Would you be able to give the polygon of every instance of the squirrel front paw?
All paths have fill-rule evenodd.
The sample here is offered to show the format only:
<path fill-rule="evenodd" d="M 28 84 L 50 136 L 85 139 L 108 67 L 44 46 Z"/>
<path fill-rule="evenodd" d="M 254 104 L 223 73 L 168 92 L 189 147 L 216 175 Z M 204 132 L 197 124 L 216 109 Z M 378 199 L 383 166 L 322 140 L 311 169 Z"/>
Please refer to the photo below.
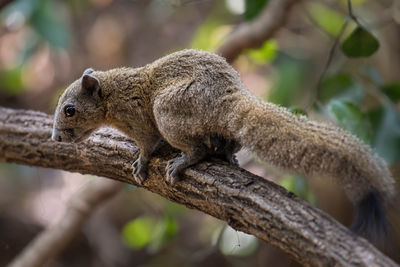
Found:
<path fill-rule="evenodd" d="M 176 158 L 169 160 L 166 169 L 166 181 L 170 183 L 172 185 L 176 184 L 177 181 L 179 181 L 179 175 L 183 168 L 184 167 L 185 159 L 184 157 L 176 157 Z"/>
<path fill-rule="evenodd" d="M 147 177 L 147 167 L 145 164 L 141 163 L 141 161 L 140 157 L 132 164 L 133 170 L 133 172 L 132 173 L 135 180 L 138 184 L 143 184 Z"/>

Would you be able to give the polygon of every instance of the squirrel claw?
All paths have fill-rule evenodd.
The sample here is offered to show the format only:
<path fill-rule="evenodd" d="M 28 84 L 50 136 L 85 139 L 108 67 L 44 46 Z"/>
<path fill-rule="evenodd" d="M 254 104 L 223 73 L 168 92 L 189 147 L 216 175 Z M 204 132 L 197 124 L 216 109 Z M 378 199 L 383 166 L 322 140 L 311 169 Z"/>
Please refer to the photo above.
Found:
<path fill-rule="evenodd" d="M 132 164 L 133 170 L 133 172 L 132 173 L 135 180 L 138 184 L 142 185 L 145 180 L 146 180 L 147 176 L 147 169 L 140 161 L 140 159 L 138 159 Z"/>
<path fill-rule="evenodd" d="M 231 165 L 238 166 L 239 166 L 239 163 L 235 155 L 232 155 L 228 161 L 229 161 Z"/>
<path fill-rule="evenodd" d="M 182 166 L 181 168 L 184 159 L 182 157 L 178 157 L 168 161 L 168 164 L 166 168 L 167 175 L 166 176 L 166 181 L 172 185 L 176 184 L 176 183 L 179 179 L 179 171 L 180 173 Z"/>

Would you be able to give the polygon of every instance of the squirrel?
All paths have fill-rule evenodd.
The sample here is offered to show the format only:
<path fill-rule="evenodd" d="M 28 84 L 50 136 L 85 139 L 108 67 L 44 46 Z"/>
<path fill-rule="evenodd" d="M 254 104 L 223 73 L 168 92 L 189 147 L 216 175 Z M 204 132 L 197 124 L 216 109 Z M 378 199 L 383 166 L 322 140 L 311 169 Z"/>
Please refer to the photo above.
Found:
<path fill-rule="evenodd" d="M 137 183 L 141 184 L 146 180 L 147 166 L 152 154 L 162 139 L 166 140 L 170 145 L 182 151 L 182 155 L 169 161 L 166 170 L 166 180 L 172 184 L 177 182 L 184 169 L 195 164 L 211 155 L 215 155 L 225 158 L 233 164 L 237 164 L 234 154 L 243 147 L 255 153 L 259 158 L 280 168 L 307 176 L 327 176 L 338 180 L 344 187 L 345 192 L 356 208 L 356 215 L 352 228 L 360 234 L 369 237 L 384 234 L 386 227 L 385 205 L 395 196 L 394 181 L 386 164 L 374 151 L 351 134 L 336 126 L 313 121 L 304 116 L 295 115 L 284 108 L 261 100 L 250 94 L 241 81 L 239 75 L 225 59 L 211 52 L 187 49 L 170 54 L 142 67 L 136 68 L 120 68 L 103 71 L 85 70 L 81 78 L 72 83 L 61 96 L 56 107 L 52 139 L 61 142 L 81 142 L 100 126 L 107 125 L 115 127 L 134 140 L 140 149 L 140 155 L 133 165 L 133 175 Z"/>

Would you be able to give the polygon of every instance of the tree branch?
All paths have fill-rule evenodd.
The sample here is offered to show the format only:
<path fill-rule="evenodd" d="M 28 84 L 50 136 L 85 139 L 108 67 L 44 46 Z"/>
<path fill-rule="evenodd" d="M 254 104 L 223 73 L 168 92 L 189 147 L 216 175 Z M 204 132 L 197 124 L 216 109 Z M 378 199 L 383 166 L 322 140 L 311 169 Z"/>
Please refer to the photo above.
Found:
<path fill-rule="evenodd" d="M 257 18 L 250 22 L 242 24 L 230 34 L 218 50 L 217 53 L 226 58 L 228 62 L 232 63 L 244 49 L 260 47 L 266 39 L 267 40 L 273 36 L 277 30 L 285 24 L 289 13 L 294 4 L 300 2 L 300 0 L 270 0 L 268 4 Z"/>
<path fill-rule="evenodd" d="M 113 196 L 120 191 L 122 183 L 114 182 L 116 181 L 102 179 L 89 183 L 84 190 L 80 192 L 74 197 L 70 199 L 66 212 L 58 223 L 45 230 L 41 233 L 27 246 L 25 248 L 16 259 L 7 266 L 9 267 L 38 267 L 42 266 L 58 255 L 70 242 L 73 237 L 81 230 L 82 226 L 95 208 Z"/>
<path fill-rule="evenodd" d="M 234 228 L 253 235 L 284 250 L 300 263 L 315 266 L 397 266 L 394 262 L 385 256 L 365 240 L 352 234 L 349 230 L 321 211 L 312 207 L 307 203 L 281 187 L 258 176 L 251 174 L 240 168 L 221 163 L 204 162 L 186 170 L 185 179 L 172 188 L 165 181 L 165 168 L 167 159 L 174 155 L 157 155 L 151 160 L 148 178 L 142 187 L 173 201 L 204 212 L 225 221 Z M 50 141 L 52 117 L 39 112 L 0 108 L 0 161 L 52 168 L 101 176 L 138 186 L 131 175 L 132 169 L 131 164 L 138 155 L 138 149 L 133 142 L 115 131 L 107 128 L 99 131 L 86 141 L 78 144 L 66 144 Z"/>

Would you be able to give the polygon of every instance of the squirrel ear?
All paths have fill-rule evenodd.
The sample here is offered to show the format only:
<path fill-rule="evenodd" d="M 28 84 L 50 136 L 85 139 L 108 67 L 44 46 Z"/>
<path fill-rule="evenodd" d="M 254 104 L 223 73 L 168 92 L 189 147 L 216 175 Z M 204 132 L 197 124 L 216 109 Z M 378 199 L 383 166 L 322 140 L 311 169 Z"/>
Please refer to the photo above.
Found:
<path fill-rule="evenodd" d="M 96 92 L 98 93 L 99 97 L 101 97 L 101 93 L 100 84 L 99 80 L 95 77 L 89 74 L 84 74 L 82 77 L 82 82 L 81 80 L 82 88 L 82 89 L 86 91 L 91 95 Z"/>
<path fill-rule="evenodd" d="M 82 75 L 89 74 L 93 73 L 94 71 L 94 69 L 92 68 L 87 68 L 83 73 Z"/>

